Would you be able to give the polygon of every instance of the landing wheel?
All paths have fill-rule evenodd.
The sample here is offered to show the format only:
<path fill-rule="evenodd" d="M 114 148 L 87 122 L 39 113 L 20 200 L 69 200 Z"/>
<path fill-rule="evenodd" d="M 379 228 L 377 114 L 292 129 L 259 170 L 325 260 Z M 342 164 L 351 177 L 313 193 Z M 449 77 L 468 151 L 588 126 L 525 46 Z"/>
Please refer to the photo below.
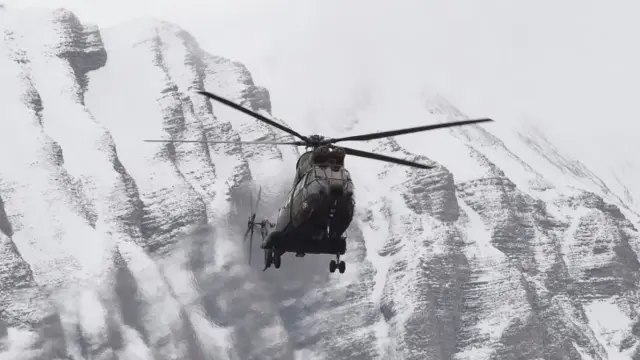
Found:
<path fill-rule="evenodd" d="M 345 272 L 346 268 L 346 265 L 344 261 L 340 261 L 338 264 L 338 269 L 341 274 Z"/>
<path fill-rule="evenodd" d="M 279 269 L 281 264 L 281 256 L 277 254 L 274 254 L 273 262 L 276 269 Z"/>
<path fill-rule="evenodd" d="M 331 273 L 334 273 L 338 265 L 337 264 L 335 260 L 331 260 L 330 264 L 329 269 Z"/>
<path fill-rule="evenodd" d="M 265 264 L 265 269 L 271 267 L 271 266 L 273 263 L 273 258 L 272 253 L 270 250 L 266 249 L 264 250 Z"/>

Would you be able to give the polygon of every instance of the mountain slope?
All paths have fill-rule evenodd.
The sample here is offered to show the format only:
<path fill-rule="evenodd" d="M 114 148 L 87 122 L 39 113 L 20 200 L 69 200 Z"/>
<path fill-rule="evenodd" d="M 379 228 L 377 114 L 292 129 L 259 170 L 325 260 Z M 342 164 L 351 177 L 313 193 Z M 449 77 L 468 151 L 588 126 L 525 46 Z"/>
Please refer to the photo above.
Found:
<path fill-rule="evenodd" d="M 604 359 L 640 357 L 638 287 L 640 279 L 638 213 L 582 164 L 563 156 L 539 134 L 502 132 L 495 124 L 361 144 L 360 148 L 438 163 L 436 170 L 424 171 L 360 159 L 346 159 L 356 183 L 358 213 L 349 233 L 346 274 L 328 274 L 329 256 L 285 257 L 281 270 L 261 272 L 260 263 L 248 268 L 242 238 L 251 181 L 263 186 L 266 200 L 258 216 L 273 214 L 289 187 L 298 151 L 290 147 L 143 143 L 148 138 L 248 140 L 289 137 L 192 92 L 206 88 L 268 115 L 272 111 L 267 90 L 256 85 L 244 65 L 204 52 L 190 35 L 175 25 L 155 20 L 137 21 L 102 31 L 82 24 L 70 11 L 6 10 L 0 10 L 3 43 L 0 47 L 0 93 L 6 102 L 0 126 L 0 350 L 5 358 L 278 359 L 352 358 L 357 359 Z M 436 95 L 424 98 L 424 115 L 431 123 L 465 116 Z M 366 132 L 372 125 L 359 122 L 376 111 L 375 100 L 346 117 L 326 121 L 348 125 L 348 133 Z M 256 245 L 253 259 L 261 259 Z"/>

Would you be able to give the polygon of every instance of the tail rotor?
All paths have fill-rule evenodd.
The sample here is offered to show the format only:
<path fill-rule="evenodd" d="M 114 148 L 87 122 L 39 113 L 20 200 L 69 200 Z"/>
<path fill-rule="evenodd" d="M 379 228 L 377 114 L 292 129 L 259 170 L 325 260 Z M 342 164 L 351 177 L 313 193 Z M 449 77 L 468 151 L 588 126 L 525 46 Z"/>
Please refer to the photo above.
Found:
<path fill-rule="evenodd" d="M 254 206 L 253 200 L 253 196 L 251 192 L 250 197 L 252 198 L 250 199 L 251 203 L 251 214 L 249 217 L 247 225 L 247 230 L 244 236 L 244 243 L 249 239 L 249 246 L 248 253 L 249 257 L 248 260 L 249 266 L 251 263 L 251 252 L 254 233 L 254 229 L 256 225 L 255 220 L 257 212 L 261 197 L 261 188 L 260 186 L 258 193 L 256 201 Z"/>

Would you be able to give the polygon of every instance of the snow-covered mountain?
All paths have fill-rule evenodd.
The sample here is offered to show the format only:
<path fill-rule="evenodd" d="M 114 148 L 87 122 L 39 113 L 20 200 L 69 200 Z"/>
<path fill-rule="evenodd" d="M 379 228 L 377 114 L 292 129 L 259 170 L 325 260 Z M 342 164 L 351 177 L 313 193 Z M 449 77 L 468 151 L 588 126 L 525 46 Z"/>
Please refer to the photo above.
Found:
<path fill-rule="evenodd" d="M 579 162 L 565 157 L 537 131 L 514 133 L 492 124 L 359 144 L 361 148 L 439 163 L 437 170 L 425 171 L 354 158 L 346 159 L 356 184 L 358 213 L 349 234 L 346 274 L 328 273 L 329 256 L 285 257 L 281 270 L 262 272 L 259 261 L 248 268 L 242 236 L 248 211 L 248 190 L 262 184 L 266 197 L 259 218 L 276 209 L 290 184 L 298 151 L 291 147 L 144 143 L 142 139 L 232 139 L 287 138 L 284 134 L 192 92 L 206 88 L 268 115 L 272 111 L 268 91 L 256 85 L 244 65 L 204 52 L 190 35 L 175 25 L 153 20 L 139 21 L 104 30 L 84 25 L 70 11 L 0 9 L 2 36 L 0 60 L 2 114 L 0 130 L 0 359 L 613 359 L 640 359 L 640 279 L 638 213 L 624 198 Z M 465 117 L 458 109 L 437 96 L 425 96 L 424 113 L 430 123 Z M 363 102 L 348 120 L 339 119 L 344 133 L 362 133 L 379 126 L 361 122 L 367 111 L 375 111 L 375 103 Z M 261 259 L 256 245 L 253 259 Z"/>

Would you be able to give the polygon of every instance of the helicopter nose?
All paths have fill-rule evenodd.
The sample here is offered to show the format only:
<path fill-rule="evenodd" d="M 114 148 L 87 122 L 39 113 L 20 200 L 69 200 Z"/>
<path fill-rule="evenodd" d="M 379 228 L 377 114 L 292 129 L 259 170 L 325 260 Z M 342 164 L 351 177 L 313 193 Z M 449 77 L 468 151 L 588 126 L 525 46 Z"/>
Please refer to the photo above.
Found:
<path fill-rule="evenodd" d="M 342 196 L 344 192 L 344 191 L 342 183 L 331 183 L 329 187 L 329 194 L 332 196 Z"/>

